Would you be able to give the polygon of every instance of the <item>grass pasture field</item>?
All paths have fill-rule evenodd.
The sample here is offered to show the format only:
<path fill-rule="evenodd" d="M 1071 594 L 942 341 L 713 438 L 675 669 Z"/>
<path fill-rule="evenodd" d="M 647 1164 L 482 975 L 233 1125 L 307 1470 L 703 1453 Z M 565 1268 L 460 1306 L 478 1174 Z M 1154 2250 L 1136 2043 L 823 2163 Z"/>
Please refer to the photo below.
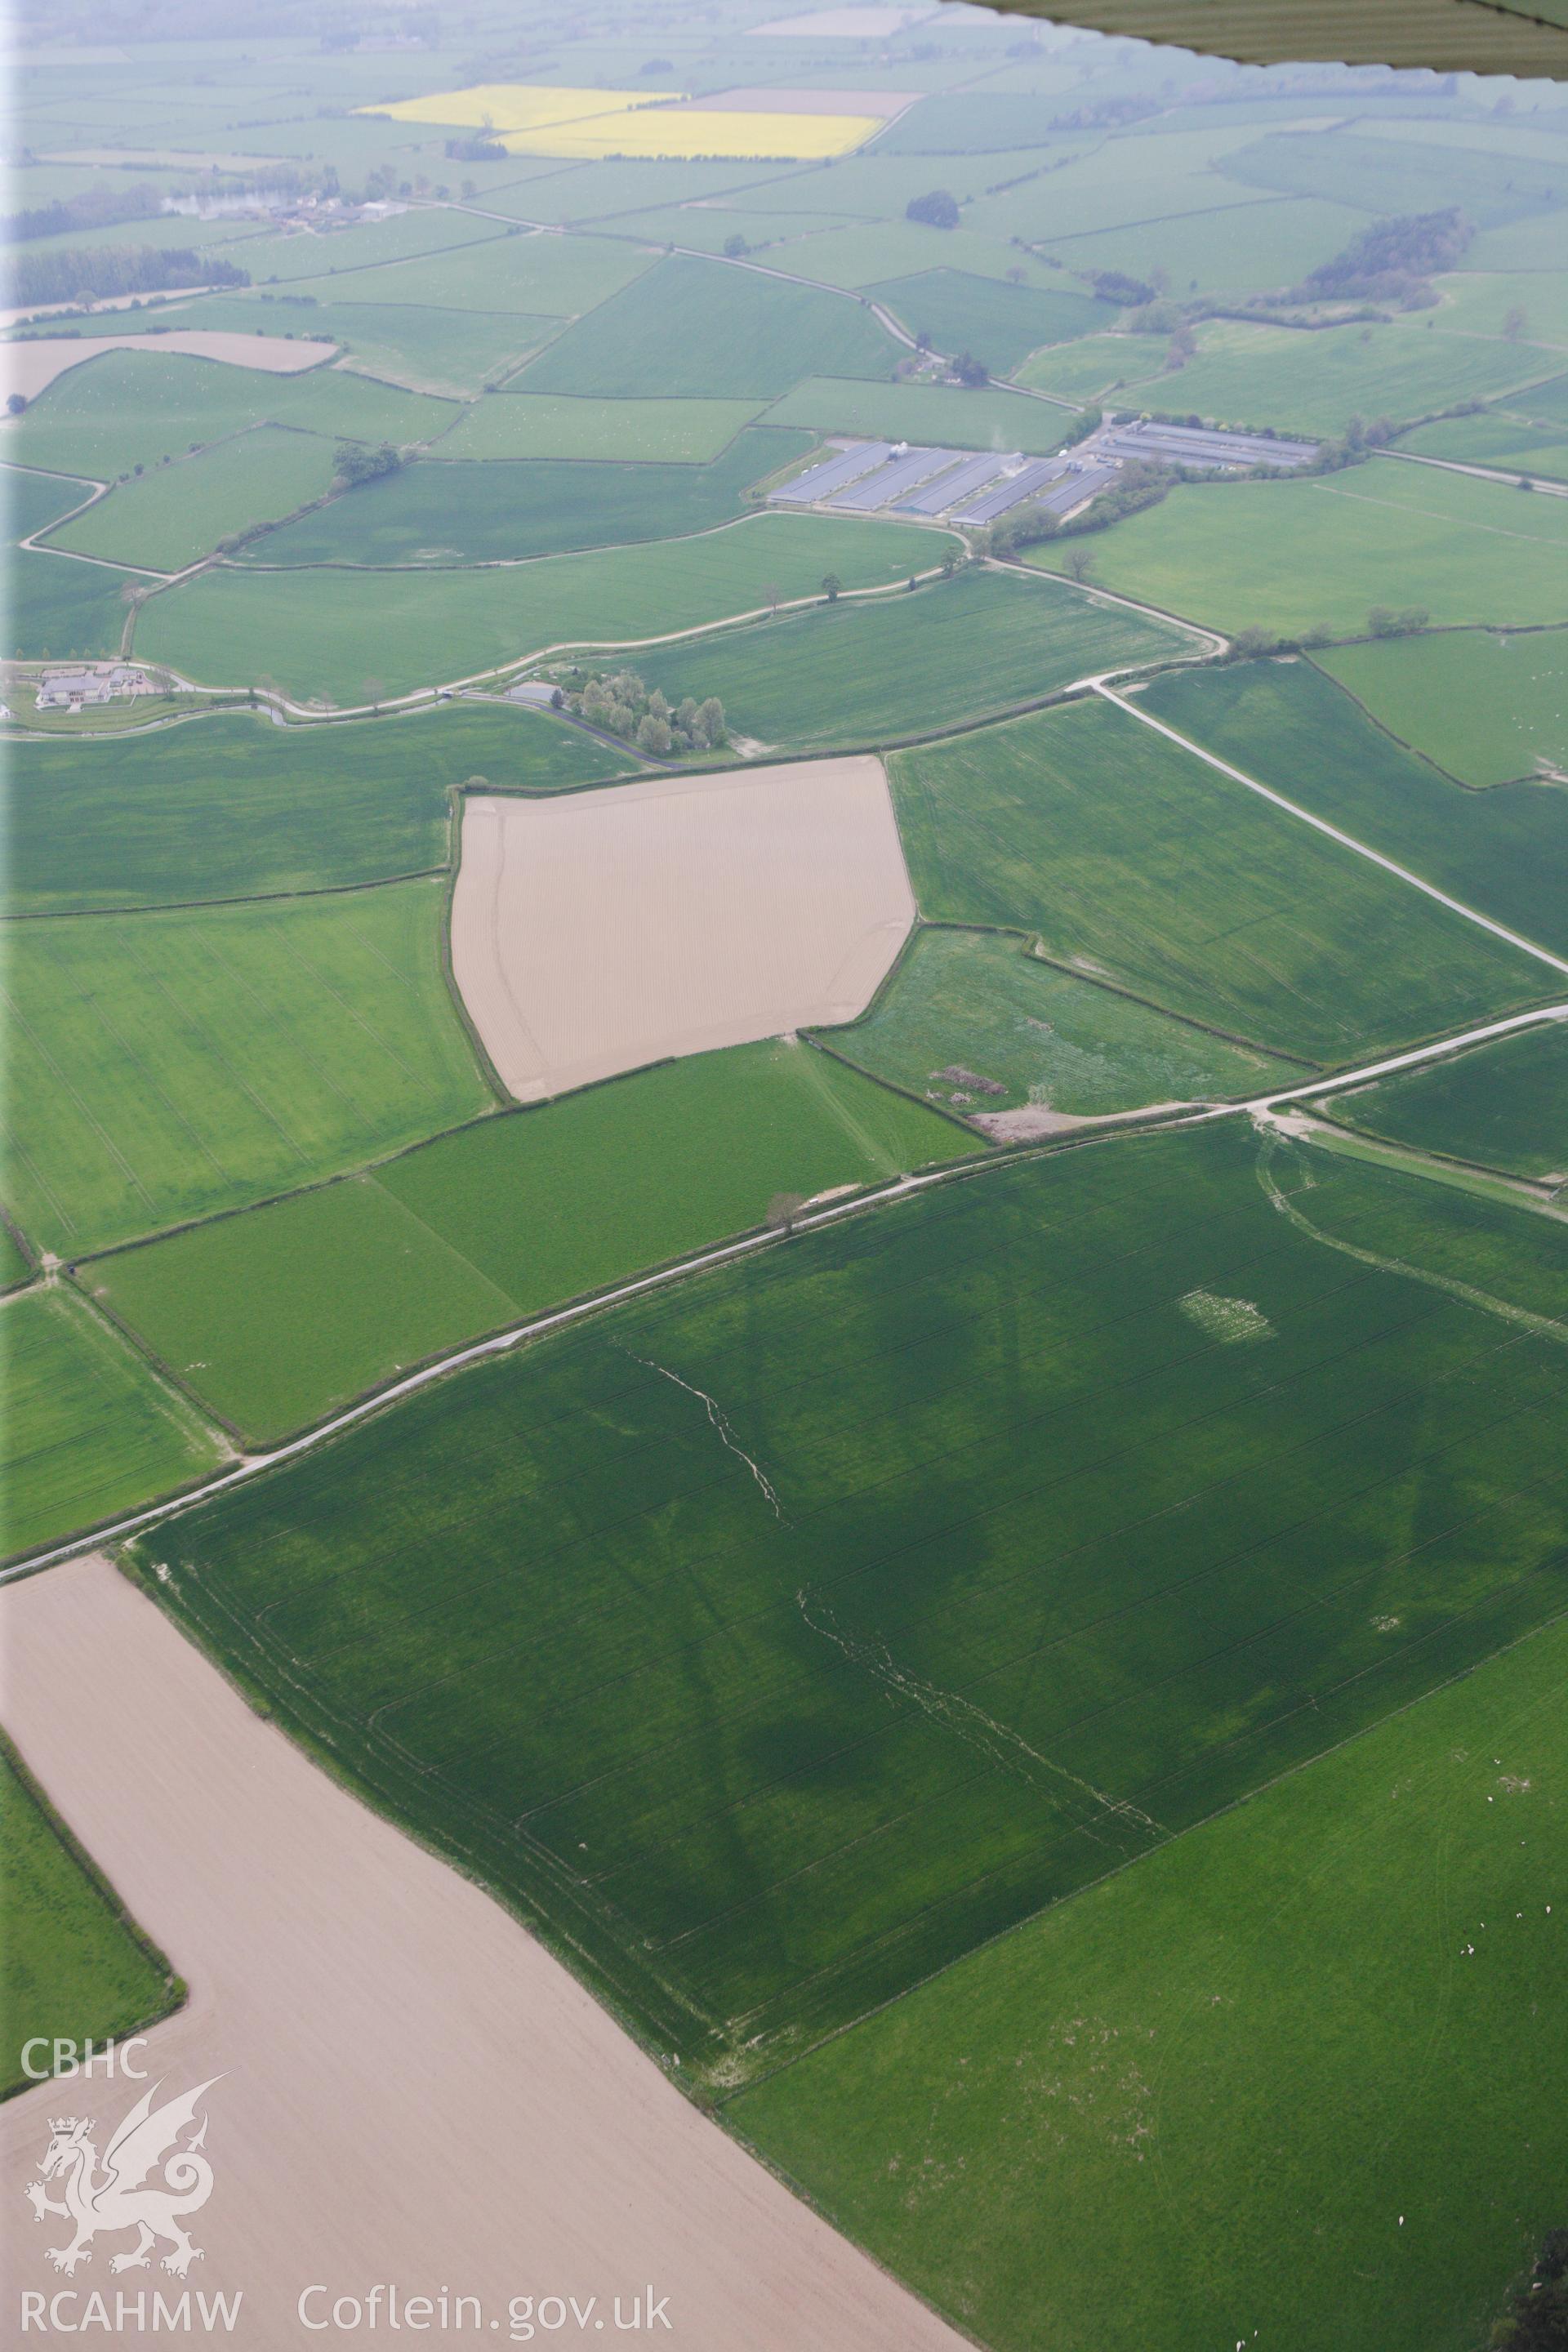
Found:
<path fill-rule="evenodd" d="M 1035 1106 L 1070 1117 L 1101 1117 L 1161 1103 L 1251 1095 L 1300 1078 L 1300 1066 L 1239 1045 L 1041 961 L 1016 937 L 927 926 L 917 932 L 879 999 L 858 1024 L 825 1034 L 835 1049 L 874 1075 L 973 1116 Z M 994 1091 L 974 1090 L 955 1069 L 986 1079 Z"/>
<path fill-rule="evenodd" d="M 1141 698 L 1150 713 L 1316 815 L 1325 818 L 1450 894 L 1560 955 L 1568 955 L 1568 803 L 1562 791 L 1522 782 L 1478 793 L 1457 787 L 1373 725 L 1325 673 L 1305 660 L 1253 662 L 1208 671 L 1200 684 L 1171 675 L 1152 681 Z M 1443 690 L 1428 709 L 1426 751 L 1479 743 L 1484 736 Z M 1458 679 L 1467 695 L 1479 691 L 1472 673 L 1481 657 L 1469 636 L 1446 635 L 1423 642 L 1445 648 L 1445 676 Z M 1494 746 L 1506 739 L 1500 730 L 1483 739 Z M 1543 984 L 1553 985 L 1550 969 L 1542 966 Z"/>
<path fill-rule="evenodd" d="M 126 593 L 137 584 L 133 575 L 108 566 L 79 562 L 43 551 L 10 551 L 6 557 L 9 590 L 6 652 L 21 659 L 59 659 L 63 657 L 111 657 L 119 653 L 127 616 Z"/>
<path fill-rule="evenodd" d="M 1047 225 L 1045 234 L 1051 253 L 1064 267 L 1084 278 L 1109 268 L 1137 276 L 1162 269 L 1179 299 L 1202 292 L 1223 294 L 1292 285 L 1348 244 L 1364 226 L 1364 217 L 1345 205 L 1316 196 L 1237 205 L 1226 200 L 1232 191 L 1217 181 L 1219 206 L 1080 234 L 1060 235 Z"/>
<path fill-rule="evenodd" d="M 926 918 L 1037 932 L 1051 959 L 1274 1052 L 1329 1066 L 1501 1013 L 1542 997 L 1552 982 L 1548 971 L 1236 784 L 1109 704 L 1091 698 L 893 756 L 889 769 L 917 899 Z"/>
<path fill-rule="evenodd" d="M 576 461 L 663 463 L 700 466 L 714 462 L 758 413 L 760 404 L 753 400 L 618 400 L 532 394 L 509 390 L 468 406 L 451 433 L 437 445 L 431 456 L 451 460 Z"/>
<path fill-rule="evenodd" d="M 860 383 L 815 377 L 800 383 L 765 412 L 769 425 L 806 426 L 823 433 L 841 433 L 961 447 L 1047 454 L 1059 446 L 1072 420 L 1065 410 L 995 386 L 973 390 L 911 383 Z"/>
<path fill-rule="evenodd" d="M 494 319 L 514 314 L 567 319 L 590 310 L 653 266 L 654 256 L 630 243 L 598 237 L 526 234 L 513 228 L 502 236 L 424 259 L 393 263 L 336 285 L 330 279 L 307 278 L 289 289 L 327 305 L 415 306 Z M 460 336 L 468 331 L 460 319 L 451 320 L 452 331 Z"/>
<path fill-rule="evenodd" d="M 1037 601 L 1027 578 L 1009 572 L 971 570 L 903 597 L 814 606 L 689 645 L 659 648 L 639 658 L 639 672 L 670 697 L 718 695 L 732 728 L 769 745 L 802 749 L 897 740 L 962 722 L 1053 691 L 1091 672 L 1183 653 L 1188 643 L 1174 631 L 1130 611 L 1092 604 L 1075 587 Z"/>
<path fill-rule="evenodd" d="M 327 492 L 334 474 L 333 444 L 318 435 L 260 425 L 168 467 L 161 467 L 115 489 L 53 535 L 50 544 L 126 564 L 173 573 L 212 551 L 222 538 L 287 513 Z"/>
<path fill-rule="evenodd" d="M 1325 628 L 1334 635 L 1359 634 L 1372 607 L 1421 605 L 1437 625 L 1539 625 L 1568 618 L 1563 551 L 1568 545 L 1568 500 L 1523 497 L 1510 487 L 1387 460 L 1310 479 L 1178 486 L 1162 503 L 1130 518 L 1093 542 L 1095 574 L 1106 586 L 1231 632 L 1253 625 L 1289 635 Z M 1048 545 L 1028 558 L 1047 569 L 1059 568 L 1063 553 Z"/>
<path fill-rule="evenodd" d="M 1318 1179 L 1341 1202 L 1333 1247 L 1272 1203 L 1302 1179 L 1299 1154 L 1233 1122 L 1176 1136 L 1124 1139 L 1011 1166 L 812 1234 L 438 1385 L 281 1472 L 167 1523 L 136 1555 L 172 1570 L 157 1596 L 308 1739 L 330 1736 L 335 1767 L 496 1885 L 700 2085 L 731 2089 L 984 1940 L 1395 1709 L 1563 1609 L 1568 1494 L 1560 1463 L 1568 1362 L 1551 1339 L 1422 1278 L 1426 1184 L 1403 1187 L 1398 1258 L 1347 1255 L 1381 1176 L 1346 1161 Z M 1500 1251 L 1521 1222 L 1568 1254 L 1551 1221 L 1470 1202 L 1491 1217 Z"/>
<path fill-rule="evenodd" d="M 1316 656 L 1318 664 L 1348 690 L 1393 734 L 1417 750 L 1461 783 L 1485 789 L 1531 777 L 1540 764 L 1568 772 L 1568 629 L 1512 633 L 1478 631 L 1417 636 L 1339 647 Z"/>
<path fill-rule="evenodd" d="M 1458 401 L 1503 393 L 1549 372 L 1553 357 L 1525 345 L 1472 336 L 1439 334 L 1415 321 L 1302 330 L 1215 319 L 1195 330 L 1196 356 L 1162 382 L 1153 404 L 1189 411 L 1227 425 L 1270 426 L 1341 436 L 1352 416 L 1410 419 Z"/>
<path fill-rule="evenodd" d="M 18 462 L 110 482 L 141 464 L 151 469 L 265 423 L 289 425 L 304 433 L 406 444 L 442 432 L 458 417 L 457 404 L 416 395 L 333 367 L 289 376 L 148 349 L 113 350 L 68 371 L 10 429 L 6 445 Z"/>
<path fill-rule="evenodd" d="M 381 265 L 458 251 L 468 246 L 495 240 L 508 232 L 496 222 L 447 207 L 409 210 L 387 219 L 319 234 L 283 231 L 245 239 L 244 264 L 257 287 L 328 277 L 353 281 Z"/>
<path fill-rule="evenodd" d="M 476 394 L 511 373 L 562 329 L 562 319 L 543 314 L 508 310 L 487 312 L 366 299 L 328 300 L 309 314 L 312 332 L 327 334 L 343 350 L 348 366 L 357 372 L 443 395 Z"/>
<path fill-rule="evenodd" d="M 550 791 L 600 781 L 628 761 L 540 710 L 514 710 L 462 702 L 353 727 L 276 728 L 265 714 L 226 713 L 114 742 L 17 742 L 11 747 L 2 801 L 7 853 L 2 905 L 7 915 L 71 913 L 331 889 L 437 870 L 447 861 L 449 789 L 481 772 L 498 788 Z"/>
<path fill-rule="evenodd" d="M 1568 482 L 1568 434 L 1563 427 L 1545 425 L 1492 408 L 1478 414 L 1441 419 L 1401 436 L 1401 446 L 1416 455 L 1494 469 L 1533 478 Z"/>
<path fill-rule="evenodd" d="M 940 268 L 868 287 L 864 290 L 889 308 L 914 335 L 928 334 L 933 349 L 953 356 L 965 349 L 984 361 L 994 375 L 1011 375 L 1018 362 L 1039 346 L 1063 343 L 1111 323 L 1116 315 L 1112 306 L 1075 292 L 1047 292 L 958 270 Z"/>
<path fill-rule="evenodd" d="M 1155 339 L 1118 333 L 1088 335 L 1079 340 L 1038 350 L 1016 374 L 1019 384 L 1045 391 L 1065 400 L 1089 403 L 1119 383 L 1141 382 L 1162 367 L 1163 345 Z"/>
<path fill-rule="evenodd" d="M 889 376 L 899 348 L 864 309 L 849 299 L 715 262 L 673 255 L 614 295 L 568 330 L 516 380 L 524 392 L 613 398 L 773 398 L 812 374 L 876 377 Z"/>
<path fill-rule="evenodd" d="M 113 1895 L 70 1837 L 6 1741 L 0 1738 L 0 1899 L 5 1905 L 8 1927 L 0 1969 L 0 2099 L 29 2086 L 21 2065 L 21 2051 L 37 2036 L 99 2045 L 144 2027 L 173 2007 L 177 1987 L 167 1963 L 132 1927 Z"/>
<path fill-rule="evenodd" d="M 769 513 L 689 539 L 548 558 L 508 568 L 353 575 L 341 572 L 268 572 L 235 567 L 205 572 L 149 601 L 138 618 L 136 651 L 205 683 L 231 683 L 270 672 L 293 692 L 352 705 L 373 699 L 366 676 L 374 665 L 383 694 L 396 694 L 445 678 L 472 677 L 556 645 L 637 643 L 760 609 L 774 588 L 784 602 L 817 593 L 824 575 L 836 571 L 848 588 L 885 586 L 939 562 L 954 543 L 951 535 L 881 521 Z"/>
<path fill-rule="evenodd" d="M 357 1177 L 96 1261 L 82 1278 L 214 1411 L 255 1440 L 270 1441 L 319 1418 L 426 1357 L 763 1223 L 772 1198 L 883 1181 L 904 1171 L 983 1148 L 955 1126 L 807 1047 L 772 1041 L 662 1066 L 535 1109 L 482 1122 Z"/>
<path fill-rule="evenodd" d="M 1499 1039 L 1427 1068 L 1399 1074 L 1328 1100 L 1323 1107 L 1344 1123 L 1386 1139 L 1542 1181 L 1568 1183 L 1568 1029 L 1557 1025 Z"/>
<path fill-rule="evenodd" d="M 491 1101 L 447 993 L 438 957 L 445 884 L 437 877 L 344 894 L 13 925 L 8 949 L 13 1101 L 0 1193 L 27 1237 L 65 1258 L 321 1177 L 478 1115 Z"/>
<path fill-rule="evenodd" d="M 242 560 L 264 565 L 453 563 L 538 555 L 688 535 L 733 519 L 744 510 L 744 493 L 752 483 L 807 454 L 814 443 L 805 433 L 747 427 L 708 466 L 550 460 L 407 466 L 250 543 Z"/>
<path fill-rule="evenodd" d="M 66 1286 L 33 1286 L 0 1301 L 0 1348 L 4 1348 L 7 1423 L 7 1474 L 0 1519 L 0 1557 L 33 1549 L 152 1501 L 218 1467 L 223 1452 L 218 1440 L 186 1399 L 168 1387 L 122 1339 Z"/>
<path fill-rule="evenodd" d="M 1117 1877 L 1021 1928 L 734 2102 L 729 2116 L 762 2154 L 876 2256 L 999 2352 L 1085 2343 L 1107 2352 L 1204 2352 L 1252 2336 L 1300 2352 L 1468 2352 L 1486 2340 L 1511 2268 L 1525 2269 L 1558 2212 L 1568 2151 L 1568 2075 L 1556 2023 L 1567 1990 L 1561 1871 L 1568 1741 L 1568 1629 L 1560 1622 Z"/>
<path fill-rule="evenodd" d="M 1233 150 L 1216 167 L 1239 186 L 1306 196 L 1331 191 L 1336 201 L 1375 215 L 1413 214 L 1458 205 L 1482 231 L 1537 215 L 1558 213 L 1568 202 L 1568 179 L 1560 162 L 1510 152 L 1469 151 L 1446 143 L 1384 140 L 1354 126 L 1322 131 L 1301 131 L 1270 137 Z"/>
<path fill-rule="evenodd" d="M 5 535 L 7 541 L 20 541 L 39 531 L 80 505 L 88 495 L 87 486 L 79 480 L 31 471 L 7 463 L 0 470 L 0 499 L 3 503 Z"/>

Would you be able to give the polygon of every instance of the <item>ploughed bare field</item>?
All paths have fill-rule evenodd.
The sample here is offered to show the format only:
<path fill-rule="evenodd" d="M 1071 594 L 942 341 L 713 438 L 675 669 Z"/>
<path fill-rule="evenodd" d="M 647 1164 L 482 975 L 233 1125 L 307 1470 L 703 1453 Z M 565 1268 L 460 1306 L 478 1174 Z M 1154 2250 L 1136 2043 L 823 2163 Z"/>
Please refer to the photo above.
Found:
<path fill-rule="evenodd" d="M 19 393 L 30 402 L 67 370 L 110 350 L 154 351 L 158 355 L 175 353 L 226 362 L 268 373 L 281 374 L 303 372 L 332 355 L 338 346 L 331 341 L 286 341 L 282 338 L 228 331 L 194 330 L 171 331 L 151 343 L 144 334 L 45 338 L 5 344 L 0 368 L 0 394 Z"/>
<path fill-rule="evenodd" d="M 504 1085 L 518 1100 L 536 1100 L 666 1058 L 850 1019 L 865 1009 L 908 934 L 916 912 L 884 772 L 876 757 L 856 756 L 702 776 L 667 777 L 540 801 L 479 795 L 466 802 L 452 919 L 453 971 L 468 1013 Z"/>
<path fill-rule="evenodd" d="M 552 1958 L 491 1900 L 353 1800 L 269 1724 L 102 1558 L 88 1558 L 0 1591 L 6 1726 L 56 1806 L 192 1988 L 188 2007 L 151 2032 L 138 2081 L 47 2082 L 0 2110 L 0 2230 L 10 2341 L 23 2295 L 64 2296 L 58 2325 L 90 2330 L 89 2294 L 103 2294 L 112 2327 L 117 2294 L 177 2297 L 203 2294 L 242 2294 L 237 2326 L 212 2336 L 246 2352 L 271 2352 L 391 2324 L 387 2291 L 430 2303 L 400 2323 L 437 2340 L 529 2341 L 557 2333 L 616 2339 L 638 2299 L 640 2336 L 698 2352 L 959 2352 L 959 2339 L 700 2116 Z M 111 2273 L 111 2258 L 137 2248 L 133 2227 L 101 2232 L 70 2276 L 47 2259 L 71 2241 L 71 2223 L 24 2202 L 60 2115 L 86 2118 L 100 2169 L 115 2126 L 153 2082 L 155 2109 L 210 2082 L 201 2104 L 211 2192 L 183 2221 L 200 2255 L 182 2278 L 162 2267 L 170 2242 L 150 2248 L 150 2267 Z M 153 2341 L 151 2315 L 113 2340 Z M 65 2201 L 58 2170 L 42 2193 Z"/>

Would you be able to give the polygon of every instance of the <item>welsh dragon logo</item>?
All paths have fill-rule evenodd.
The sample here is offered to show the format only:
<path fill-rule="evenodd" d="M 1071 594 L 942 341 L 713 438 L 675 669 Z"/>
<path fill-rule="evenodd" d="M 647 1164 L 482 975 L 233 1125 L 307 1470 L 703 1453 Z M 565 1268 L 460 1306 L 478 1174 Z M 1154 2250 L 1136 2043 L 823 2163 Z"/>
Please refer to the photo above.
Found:
<path fill-rule="evenodd" d="M 110 2259 L 110 2273 L 149 2267 L 153 2248 L 166 2240 L 174 2250 L 163 2257 L 162 2269 L 182 2278 L 203 2251 L 192 2243 L 181 2218 L 199 2211 L 213 2192 L 213 2168 L 202 2150 L 206 2134 L 206 2116 L 183 2147 L 180 2137 L 194 2124 L 205 2093 L 218 2078 L 213 2078 L 154 2108 L 158 2083 L 146 2091 L 114 2130 L 100 2160 L 90 2119 L 68 2116 L 51 2119 L 51 2136 L 37 2179 L 24 2192 L 38 2221 L 54 2215 L 73 2223 L 74 2234 L 68 2244 L 46 2249 L 47 2261 L 68 2275 L 89 2260 L 94 2238 L 136 2229 L 136 2246 Z M 59 2181 L 64 2200 L 45 2193 L 50 2180 Z"/>

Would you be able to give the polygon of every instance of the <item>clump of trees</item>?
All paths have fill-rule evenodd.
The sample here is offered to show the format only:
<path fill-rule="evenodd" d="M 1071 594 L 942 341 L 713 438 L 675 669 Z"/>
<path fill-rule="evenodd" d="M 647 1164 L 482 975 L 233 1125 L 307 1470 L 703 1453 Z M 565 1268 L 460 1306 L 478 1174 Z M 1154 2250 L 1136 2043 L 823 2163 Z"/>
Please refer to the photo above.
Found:
<path fill-rule="evenodd" d="M 1529 2279 L 1514 2291 L 1507 2315 L 1494 2326 L 1490 2341 L 1495 2352 L 1568 2352 L 1568 2227 L 1548 2231 Z"/>
<path fill-rule="evenodd" d="M 953 363 L 952 373 L 959 383 L 967 388 L 983 388 L 990 383 L 990 373 L 986 365 L 965 350 Z"/>
<path fill-rule="evenodd" d="M 507 150 L 499 142 L 479 135 L 469 135 L 447 140 L 444 144 L 447 159 L 469 163 L 502 162 L 508 160 Z"/>
<path fill-rule="evenodd" d="M 960 212 L 957 201 L 949 190 L 936 189 L 910 199 L 906 207 L 906 217 L 910 221 L 942 229 L 954 229 L 959 225 Z"/>
<path fill-rule="evenodd" d="M 334 456 L 336 480 L 343 488 L 350 488 L 395 473 L 404 463 L 401 452 L 388 442 L 374 447 L 363 444 L 345 441 L 338 444 Z"/>
<path fill-rule="evenodd" d="M 1156 298 L 1156 289 L 1151 284 L 1119 271 L 1110 270 L 1094 273 L 1089 281 L 1096 298 L 1121 308 L 1136 309 L 1152 302 Z"/>
<path fill-rule="evenodd" d="M 26 209 L 0 220 L 0 238 L 14 243 L 112 226 L 120 222 L 157 216 L 161 210 L 161 195 L 149 188 L 119 190 L 104 184 L 37 208 Z"/>
<path fill-rule="evenodd" d="M 728 740 L 724 709 L 718 697 L 709 697 L 700 703 L 689 695 L 673 707 L 659 688 L 649 689 L 642 677 L 628 668 L 613 673 L 588 672 L 581 686 L 566 692 L 566 707 L 590 724 L 625 739 L 657 758 L 688 755 L 721 748 Z"/>
<path fill-rule="evenodd" d="M 1340 252 L 1279 299 L 1283 301 L 1311 302 L 1364 299 L 1390 303 L 1405 310 L 1430 307 L 1436 299 L 1429 281 L 1432 275 L 1454 268 L 1472 238 L 1473 226 L 1458 206 L 1426 214 L 1399 216 L 1373 222 Z"/>
<path fill-rule="evenodd" d="M 1396 609 L 1375 605 L 1368 611 L 1367 623 L 1369 634 L 1375 638 L 1401 637 L 1422 633 L 1429 626 L 1430 615 L 1426 608 L 1412 607 Z"/>
<path fill-rule="evenodd" d="M 20 306 L 68 302 L 195 286 L 237 287 L 250 284 L 248 273 L 229 262 L 186 248 L 162 248 L 142 245 L 58 249 L 18 256 L 14 266 L 14 299 Z"/>

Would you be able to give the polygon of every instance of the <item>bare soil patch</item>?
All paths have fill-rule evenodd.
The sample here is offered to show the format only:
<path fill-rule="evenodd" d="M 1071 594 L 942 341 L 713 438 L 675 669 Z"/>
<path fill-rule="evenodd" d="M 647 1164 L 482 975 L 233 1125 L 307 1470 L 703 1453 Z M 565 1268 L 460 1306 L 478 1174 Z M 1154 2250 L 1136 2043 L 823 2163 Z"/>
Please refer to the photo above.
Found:
<path fill-rule="evenodd" d="M 915 909 L 883 769 L 877 758 L 859 755 L 704 776 L 665 777 L 543 801 L 478 796 L 467 801 L 452 916 L 452 968 L 466 1007 L 502 1081 L 519 1101 L 536 1100 L 665 1058 L 853 1019 L 869 1002 L 912 924 Z"/>
<path fill-rule="evenodd" d="M 243 2292 L 236 2352 L 275 2352 L 317 2340 L 297 2316 L 301 2290 L 327 2286 L 307 2309 L 324 2320 L 333 2297 L 393 2284 L 404 2298 L 447 2289 L 482 2300 L 482 2340 L 519 2341 L 507 2322 L 511 2296 L 597 2296 L 607 2341 L 615 2294 L 668 2298 L 668 2332 L 655 2333 L 685 2352 L 959 2352 L 959 2339 L 690 2106 L 567 1972 L 489 1897 L 365 1810 L 246 1704 L 170 1622 L 100 1557 L 8 1587 L 0 1596 L 8 1729 L 66 1821 L 193 1988 L 186 2009 L 153 2031 L 144 2063 L 149 2085 L 105 2080 L 43 2084 L 12 2101 L 0 2117 L 0 2226 L 10 2294 L 77 2289 L 67 2319 L 83 2321 L 87 2294 Z M 55 2271 L 45 2249 L 66 2243 L 68 2226 L 35 2221 L 23 2199 L 50 2138 L 49 2116 L 67 2112 L 91 2119 L 100 2162 L 110 2129 L 161 2077 L 158 2103 L 217 2076 L 205 2100 L 209 2201 L 187 2218 L 202 2257 L 184 2283 L 151 2268 L 110 2276 L 110 2258 L 133 2242 L 129 2230 L 100 2239 L 73 2279 Z"/>

